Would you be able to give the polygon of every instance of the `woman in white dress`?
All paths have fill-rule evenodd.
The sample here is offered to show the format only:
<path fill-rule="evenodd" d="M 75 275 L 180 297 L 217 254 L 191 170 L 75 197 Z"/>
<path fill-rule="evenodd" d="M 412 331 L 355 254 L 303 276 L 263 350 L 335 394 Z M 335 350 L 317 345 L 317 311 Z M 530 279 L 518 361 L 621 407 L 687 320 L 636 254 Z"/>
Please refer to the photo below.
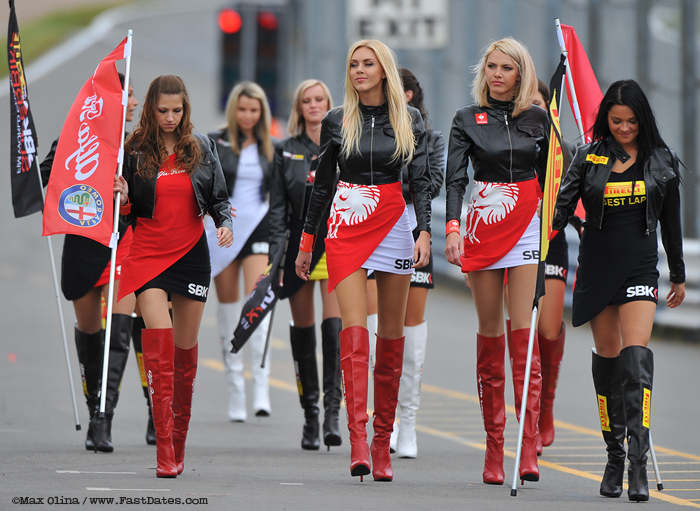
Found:
<path fill-rule="evenodd" d="M 225 250 L 218 248 L 213 222 L 207 221 L 207 234 L 211 256 L 212 272 L 218 300 L 217 320 L 230 396 L 228 415 L 231 421 L 244 422 L 247 418 L 243 355 L 230 353 L 230 343 L 241 312 L 239 281 L 242 272 L 245 296 L 251 292 L 259 276 L 264 272 L 268 263 L 269 241 L 267 214 L 269 207 L 269 192 L 275 143 L 270 135 L 271 114 L 266 95 L 260 86 L 252 82 L 242 82 L 231 91 L 226 108 L 227 126 L 209 134 L 216 144 L 234 214 L 234 243 L 230 249 Z M 253 333 L 249 341 L 252 366 L 253 388 L 253 409 L 256 416 L 269 416 L 271 411 L 269 395 L 269 350 L 263 368 L 261 365 L 269 323 L 269 315 Z"/>

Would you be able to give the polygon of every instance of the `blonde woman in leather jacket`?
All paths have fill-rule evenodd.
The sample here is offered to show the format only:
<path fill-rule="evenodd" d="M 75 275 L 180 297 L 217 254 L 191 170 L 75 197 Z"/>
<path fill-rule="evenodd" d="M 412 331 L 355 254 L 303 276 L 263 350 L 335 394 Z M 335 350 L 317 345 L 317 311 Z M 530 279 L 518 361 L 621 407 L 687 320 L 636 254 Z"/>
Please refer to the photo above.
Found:
<path fill-rule="evenodd" d="M 539 218 L 537 212 L 546 165 L 548 145 L 546 111 L 531 105 L 537 86 L 534 65 L 526 48 L 513 38 L 507 38 L 488 45 L 477 67 L 472 92 L 476 103 L 459 109 L 454 118 L 450 135 L 446 178 L 447 200 L 446 256 L 449 262 L 461 267 L 463 273 L 468 273 L 478 319 L 477 346 L 477 379 L 484 425 L 487 435 L 483 481 L 488 484 L 504 484 L 503 454 L 505 419 L 505 348 L 507 340 L 512 368 L 516 410 L 520 410 L 539 253 Z M 539 481 L 536 447 L 541 383 L 539 349 L 535 338 L 527 403 L 523 440 L 519 471 L 521 480 Z M 466 237 L 459 236 L 462 200 L 468 181 L 467 170 L 470 160 L 474 171 L 474 183 L 465 221 Z M 504 280 L 506 268 L 508 272 L 510 330 L 504 335 Z"/>
<path fill-rule="evenodd" d="M 346 66 L 346 89 L 344 105 L 329 112 L 321 124 L 321 154 L 296 264 L 296 273 L 304 280 L 308 279 L 314 236 L 332 196 L 338 166 L 341 172 L 331 210 L 326 246 L 330 290 L 336 289 L 344 329 L 340 334 L 341 371 L 343 378 L 351 447 L 351 475 L 363 477 L 372 471 L 375 480 L 389 481 L 393 479 L 389 442 L 395 413 L 403 359 L 404 337 L 403 328 L 412 269 L 426 266 L 430 250 L 430 180 L 426 154 L 425 130 L 419 112 L 406 104 L 394 54 L 386 45 L 376 40 L 364 40 L 351 45 Z M 377 272 L 378 308 L 377 351 L 374 378 L 374 436 L 371 449 L 372 464 L 366 430 L 369 351 L 366 290 L 368 269 Z M 406 164 L 409 169 L 410 185 L 414 198 L 419 235 L 414 242 L 401 189 L 401 171 Z"/>

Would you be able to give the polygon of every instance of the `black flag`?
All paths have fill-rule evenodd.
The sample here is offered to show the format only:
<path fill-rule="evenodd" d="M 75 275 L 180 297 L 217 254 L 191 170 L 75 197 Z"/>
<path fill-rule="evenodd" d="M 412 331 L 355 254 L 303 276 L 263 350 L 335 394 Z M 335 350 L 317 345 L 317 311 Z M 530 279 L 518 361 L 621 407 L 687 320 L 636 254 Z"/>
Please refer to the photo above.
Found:
<path fill-rule="evenodd" d="M 279 273 L 282 257 L 286 251 L 286 243 L 281 245 L 272 262 L 258 280 L 253 290 L 247 298 L 242 310 L 241 315 L 231 341 L 232 346 L 231 353 L 237 353 L 249 339 L 252 333 L 260 324 L 264 318 L 273 308 L 280 296 Z"/>
<path fill-rule="evenodd" d="M 22 57 L 22 51 L 18 26 L 15 11 L 14 0 L 9 0 L 10 12 L 8 31 L 8 59 L 11 94 L 10 101 L 10 109 L 11 139 L 10 143 L 11 153 L 10 169 L 11 175 L 12 199 L 15 218 L 23 217 L 42 210 L 43 206 L 42 190 L 37 167 L 37 156 L 36 152 L 38 143 L 35 127 L 29 106 L 27 85 Z"/>

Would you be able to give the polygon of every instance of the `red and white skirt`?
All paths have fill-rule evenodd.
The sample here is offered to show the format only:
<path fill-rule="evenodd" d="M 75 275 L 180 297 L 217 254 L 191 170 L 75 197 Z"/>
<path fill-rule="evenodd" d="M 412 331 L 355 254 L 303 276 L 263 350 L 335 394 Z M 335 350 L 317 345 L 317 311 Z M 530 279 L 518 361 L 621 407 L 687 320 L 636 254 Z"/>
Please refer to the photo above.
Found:
<path fill-rule="evenodd" d="M 537 208 L 541 193 L 538 181 L 533 179 L 527 181 L 511 183 L 474 182 L 465 222 L 466 232 L 464 239 L 464 248 L 465 256 L 461 258 L 462 272 L 518 266 L 526 264 L 536 264 L 539 259 L 539 219 L 537 215 Z"/>
<path fill-rule="evenodd" d="M 329 291 L 333 290 L 339 282 L 362 267 L 395 273 L 412 273 L 411 262 L 406 270 L 402 267 L 400 271 L 395 268 L 397 260 L 412 259 L 413 251 L 413 241 L 400 182 L 381 185 L 359 185 L 339 181 L 328 221 L 328 232 L 325 242 L 329 281 Z M 408 246 L 401 235 L 404 230 Z M 400 221 L 403 217 L 405 226 Z M 410 252 L 406 249 L 410 245 Z"/>

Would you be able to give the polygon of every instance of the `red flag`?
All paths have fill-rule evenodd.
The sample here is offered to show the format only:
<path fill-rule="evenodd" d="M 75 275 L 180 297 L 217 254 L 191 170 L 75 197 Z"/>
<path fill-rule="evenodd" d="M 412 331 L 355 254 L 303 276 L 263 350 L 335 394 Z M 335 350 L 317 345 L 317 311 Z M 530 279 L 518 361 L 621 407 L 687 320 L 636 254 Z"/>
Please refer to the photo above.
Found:
<path fill-rule="evenodd" d="M 603 95 L 584 49 L 573 27 L 562 24 L 561 27 L 568 56 L 568 63 L 577 97 L 579 110 L 584 132 L 585 143 L 591 142 L 591 132 Z M 572 110 L 576 117 L 576 107 L 573 102 L 571 94 L 567 86 L 568 98 Z"/>
<path fill-rule="evenodd" d="M 56 152 L 47 191 L 43 220 L 43 235 L 74 234 L 90 238 L 109 247 L 113 226 L 113 182 L 118 166 L 118 155 L 121 143 L 121 125 L 123 117 L 122 89 L 114 61 L 125 58 L 126 37 L 113 52 L 100 62 L 92 77 L 84 85 L 73 104 L 63 127 Z"/>

